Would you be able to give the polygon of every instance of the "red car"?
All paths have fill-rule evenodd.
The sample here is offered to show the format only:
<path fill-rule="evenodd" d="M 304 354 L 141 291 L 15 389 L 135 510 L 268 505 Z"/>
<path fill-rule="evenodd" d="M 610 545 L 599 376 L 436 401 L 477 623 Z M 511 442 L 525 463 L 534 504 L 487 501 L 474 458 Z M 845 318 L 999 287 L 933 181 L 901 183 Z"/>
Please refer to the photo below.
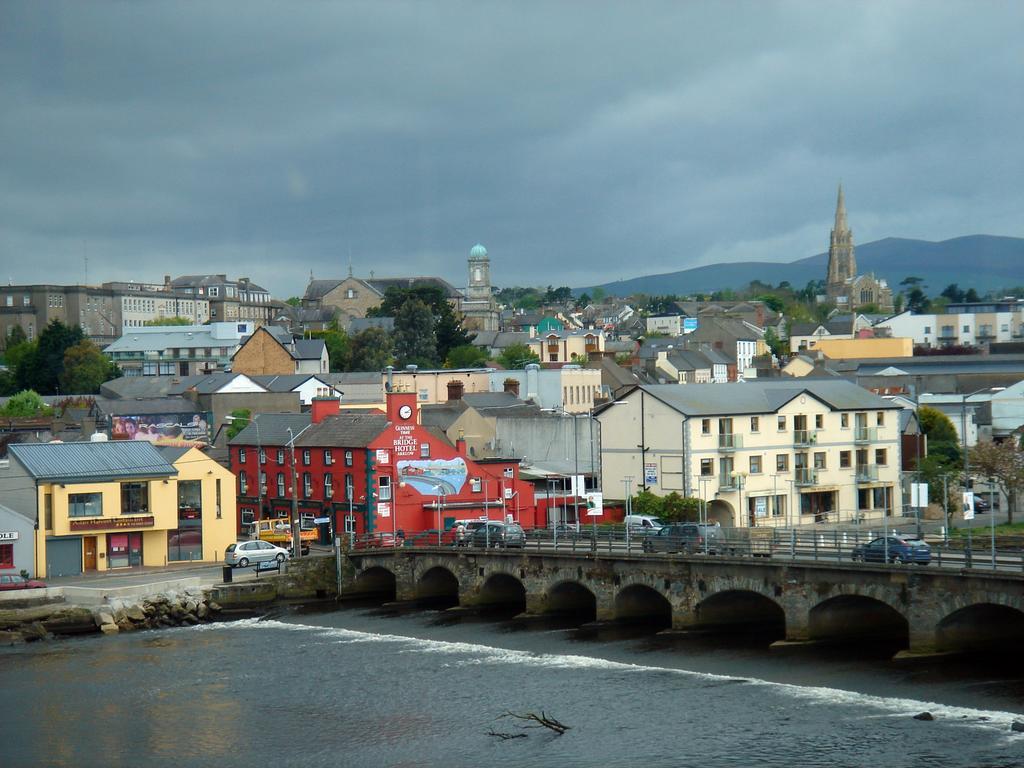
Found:
<path fill-rule="evenodd" d="M 47 587 L 44 581 L 33 579 L 28 579 L 20 575 L 13 574 L 7 575 L 0 575 L 0 591 L 43 588 Z"/>

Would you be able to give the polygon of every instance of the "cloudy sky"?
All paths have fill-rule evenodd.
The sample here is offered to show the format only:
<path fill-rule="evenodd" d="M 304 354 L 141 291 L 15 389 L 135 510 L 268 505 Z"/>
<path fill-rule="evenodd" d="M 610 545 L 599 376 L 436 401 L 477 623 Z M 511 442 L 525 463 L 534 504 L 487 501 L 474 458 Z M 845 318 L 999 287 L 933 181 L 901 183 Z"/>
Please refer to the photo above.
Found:
<path fill-rule="evenodd" d="M 83 282 L 109 279 L 157 281 L 165 274 L 217 272 L 250 277 L 282 297 L 302 293 L 312 271 L 317 278 L 342 277 L 350 259 L 358 276 L 439 275 L 463 286 L 467 251 L 477 241 L 489 248 L 495 285 L 580 285 L 740 259 L 788 261 L 826 250 L 837 182 L 843 181 L 856 242 L 891 236 L 937 239 L 976 233 L 1024 236 L 1024 46 L 1024 4 L 1015 0 L 839 2 L 324 2 L 1 2 L 0 10 L 0 278 L 16 282 Z"/>

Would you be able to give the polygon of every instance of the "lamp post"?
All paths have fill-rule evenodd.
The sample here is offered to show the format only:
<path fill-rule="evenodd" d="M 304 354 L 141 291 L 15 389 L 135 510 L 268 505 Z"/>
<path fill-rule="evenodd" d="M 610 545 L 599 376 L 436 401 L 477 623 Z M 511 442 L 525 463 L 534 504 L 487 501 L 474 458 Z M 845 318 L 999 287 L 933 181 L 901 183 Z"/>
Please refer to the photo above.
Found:
<path fill-rule="evenodd" d="M 301 545 L 300 524 L 298 510 L 297 477 L 297 470 L 295 460 L 295 448 L 294 444 L 295 436 L 291 427 L 287 427 L 286 429 L 290 437 L 289 442 L 290 450 L 292 482 L 292 554 L 293 558 L 297 558 L 301 557 Z"/>
<path fill-rule="evenodd" d="M 626 521 L 625 530 L 627 553 L 630 548 L 630 530 L 629 517 L 631 514 L 631 487 L 634 476 L 628 475 L 621 480 L 624 486 L 624 518 Z"/>
<path fill-rule="evenodd" d="M 1005 387 L 984 387 L 961 396 L 961 437 L 963 452 L 964 490 L 966 494 L 969 483 L 969 457 L 967 439 L 966 403 L 969 398 L 986 391 L 996 392 L 1005 390 Z M 967 522 L 967 547 L 965 553 L 965 567 L 972 567 L 972 517 Z M 990 507 L 990 515 L 995 511 Z"/>

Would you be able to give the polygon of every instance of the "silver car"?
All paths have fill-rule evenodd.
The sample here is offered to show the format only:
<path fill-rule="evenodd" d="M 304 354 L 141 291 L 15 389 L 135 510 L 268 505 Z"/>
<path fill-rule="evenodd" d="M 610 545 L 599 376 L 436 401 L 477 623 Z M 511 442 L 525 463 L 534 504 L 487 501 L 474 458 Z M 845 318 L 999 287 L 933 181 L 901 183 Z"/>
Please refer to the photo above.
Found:
<path fill-rule="evenodd" d="M 253 540 L 228 545 L 225 552 L 225 564 L 235 567 L 246 567 L 251 564 L 276 560 L 279 564 L 290 558 L 289 551 L 265 541 Z"/>

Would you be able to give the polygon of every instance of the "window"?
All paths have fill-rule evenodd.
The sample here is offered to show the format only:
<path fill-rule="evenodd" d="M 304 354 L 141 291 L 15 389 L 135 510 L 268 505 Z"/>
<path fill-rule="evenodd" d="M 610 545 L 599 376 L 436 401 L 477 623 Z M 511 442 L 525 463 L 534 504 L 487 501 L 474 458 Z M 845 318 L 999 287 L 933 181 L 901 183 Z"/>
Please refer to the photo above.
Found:
<path fill-rule="evenodd" d="M 345 467 L 349 467 L 353 466 L 354 461 L 353 460 L 353 452 L 350 450 L 346 450 L 344 456 Z"/>
<path fill-rule="evenodd" d="M 354 482 L 352 474 L 346 474 L 345 479 L 346 498 L 349 502 L 354 500 Z"/>
<path fill-rule="evenodd" d="M 45 523 L 45 530 L 52 531 L 54 527 L 53 522 L 53 502 L 52 493 L 46 493 L 44 499 Z"/>
<path fill-rule="evenodd" d="M 883 466 L 887 465 L 887 449 L 875 449 L 875 463 Z"/>
<path fill-rule="evenodd" d="M 789 458 L 788 454 L 777 454 L 776 459 L 776 472 L 787 472 L 789 469 Z"/>
<path fill-rule="evenodd" d="M 701 476 L 708 477 L 714 475 L 714 468 L 713 459 L 700 459 L 700 472 Z"/>
<path fill-rule="evenodd" d="M 924 326 L 924 334 L 931 334 L 931 326 Z"/>
<path fill-rule="evenodd" d="M 239 448 L 238 457 L 239 463 L 243 464 L 247 462 L 246 449 L 244 448 Z"/>
<path fill-rule="evenodd" d="M 711 431 L 711 419 L 701 419 L 701 430 L 703 435 L 710 435 Z"/>
<path fill-rule="evenodd" d="M 285 453 L 283 449 L 278 449 L 276 453 L 276 459 L 278 465 L 283 465 L 285 462 Z"/>
<path fill-rule="evenodd" d="M 346 290 L 346 298 L 351 299 L 355 298 L 356 294 L 356 290 L 350 288 Z"/>
<path fill-rule="evenodd" d="M 851 464 L 851 453 L 849 450 L 839 451 L 839 464 L 840 468 L 850 468 Z"/>
<path fill-rule="evenodd" d="M 750 474 L 760 474 L 762 471 L 762 457 L 759 455 L 749 456 L 749 470 Z"/>
<path fill-rule="evenodd" d="M 777 422 L 778 420 L 778 431 L 785 431 L 787 427 L 787 420 L 785 416 L 779 416 Z"/>
<path fill-rule="evenodd" d="M 480 477 L 471 478 L 471 491 L 477 493 L 481 492 L 482 485 Z"/>
<path fill-rule="evenodd" d="M 266 453 L 264 449 L 260 447 L 259 452 L 259 462 L 261 465 L 266 463 Z"/>
<path fill-rule="evenodd" d="M 202 527 L 202 485 L 200 480 L 178 481 L 178 528 Z"/>
<path fill-rule="evenodd" d="M 968 325 L 964 325 L 963 328 L 963 333 L 969 333 L 970 331 L 970 326 Z"/>
<path fill-rule="evenodd" d="M 278 473 L 276 478 L 277 492 L 277 497 L 285 497 L 285 477 L 284 473 Z"/>
<path fill-rule="evenodd" d="M 248 494 L 248 480 L 247 475 L 245 471 L 241 471 L 239 474 L 239 493 L 244 496 Z"/>
<path fill-rule="evenodd" d="M 824 414 L 815 414 L 815 428 L 819 430 L 823 429 L 824 425 Z"/>
<path fill-rule="evenodd" d="M 6 569 L 10 569 L 14 568 L 14 544 L 0 544 L 0 568 Z"/>
<path fill-rule="evenodd" d="M 333 462 L 331 449 L 324 449 L 324 464 L 330 466 Z"/>
<path fill-rule="evenodd" d="M 260 494 L 265 494 L 267 491 L 267 477 L 266 473 L 261 471 L 259 475 Z"/>
<path fill-rule="evenodd" d="M 331 499 L 333 496 L 333 479 L 331 473 L 325 473 L 324 478 L 324 499 Z"/>
<path fill-rule="evenodd" d="M 876 426 L 884 426 L 885 422 L 885 411 L 879 411 L 876 415 Z"/>
<path fill-rule="evenodd" d="M 121 514 L 147 514 L 149 497 L 148 488 L 148 483 L 143 482 L 121 483 Z"/>
<path fill-rule="evenodd" d="M 826 452 L 815 452 L 813 456 L 814 466 L 815 469 L 826 469 Z"/>
<path fill-rule="evenodd" d="M 218 297 L 220 288 L 216 286 L 212 286 L 207 289 L 208 297 Z"/>
<path fill-rule="evenodd" d="M 753 434 L 759 432 L 759 417 L 755 416 L 750 418 L 750 430 Z"/>
<path fill-rule="evenodd" d="M 841 428 L 845 429 L 849 429 L 849 413 L 843 413 L 840 415 L 841 419 Z"/>
<path fill-rule="evenodd" d="M 379 490 L 378 497 L 378 501 L 389 501 L 392 497 L 391 478 L 388 476 L 381 476 L 378 481 L 378 486 Z"/>
<path fill-rule="evenodd" d="M 311 473 L 305 472 L 303 475 L 303 484 L 304 498 L 310 498 L 313 492 L 312 477 Z"/>
<path fill-rule="evenodd" d="M 303 464 L 307 466 L 311 464 L 311 451 L 308 449 L 304 449 L 302 458 L 303 460 Z"/>
<path fill-rule="evenodd" d="M 102 493 L 84 493 L 82 494 L 69 494 L 68 498 L 69 508 L 69 517 L 102 516 Z"/>
<path fill-rule="evenodd" d="M 426 442 L 422 442 L 420 445 L 420 458 L 430 458 L 430 445 Z"/>

